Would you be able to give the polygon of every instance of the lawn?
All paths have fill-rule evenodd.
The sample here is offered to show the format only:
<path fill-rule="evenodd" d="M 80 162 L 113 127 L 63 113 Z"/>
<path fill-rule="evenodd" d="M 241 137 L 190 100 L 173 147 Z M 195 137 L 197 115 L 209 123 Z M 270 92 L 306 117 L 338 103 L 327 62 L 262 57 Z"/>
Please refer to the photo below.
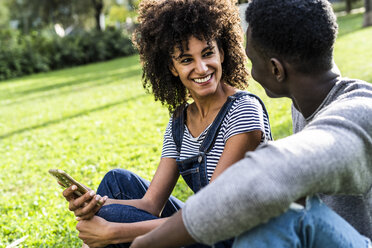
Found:
<path fill-rule="evenodd" d="M 67 210 L 67 204 L 61 196 L 61 190 L 53 179 L 46 171 L 50 168 L 62 168 L 80 181 L 95 189 L 106 172 L 114 168 L 124 168 L 132 170 L 147 179 L 151 179 L 160 157 L 163 133 L 169 117 L 167 110 L 154 100 L 152 95 L 146 94 L 141 84 L 141 69 L 137 55 L 116 60 L 31 76 L 0 82 L 0 171 L 0 193 L 3 199 L 0 203 L 0 247 L 4 247 L 18 239 L 26 237 L 19 247 L 79 247 L 81 243 L 77 236 L 73 214 Z M 363 17 L 359 14 L 340 18 L 340 35 L 335 46 L 335 59 L 344 76 L 360 78 L 372 82 L 372 51 L 370 45 L 372 38 L 372 28 L 360 29 Z M 291 133 L 290 102 L 284 99 L 268 99 L 259 85 L 252 80 L 250 90 L 260 96 L 266 104 L 270 115 L 274 136 L 277 140 Z M 191 194 L 181 179 L 174 192 L 175 196 L 184 200 Z"/>

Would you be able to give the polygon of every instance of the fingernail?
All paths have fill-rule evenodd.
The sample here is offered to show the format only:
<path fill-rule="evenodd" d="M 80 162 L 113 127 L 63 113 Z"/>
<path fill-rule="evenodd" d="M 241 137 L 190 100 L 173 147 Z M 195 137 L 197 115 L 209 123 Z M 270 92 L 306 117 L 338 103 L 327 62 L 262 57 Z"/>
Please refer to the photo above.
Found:
<path fill-rule="evenodd" d="M 79 221 L 82 219 L 80 217 L 76 217 L 76 220 Z"/>
<path fill-rule="evenodd" d="M 98 195 L 96 197 L 97 202 L 98 201 L 102 198 Z"/>
<path fill-rule="evenodd" d="M 72 190 L 76 190 L 77 188 L 76 184 L 75 186 L 74 184 L 71 188 Z"/>
<path fill-rule="evenodd" d="M 94 191 L 90 191 L 90 196 L 94 196 L 95 192 Z"/>
<path fill-rule="evenodd" d="M 101 204 L 105 204 L 103 203 L 107 200 L 107 196 L 106 196 L 102 197 L 102 199 L 100 201 Z"/>

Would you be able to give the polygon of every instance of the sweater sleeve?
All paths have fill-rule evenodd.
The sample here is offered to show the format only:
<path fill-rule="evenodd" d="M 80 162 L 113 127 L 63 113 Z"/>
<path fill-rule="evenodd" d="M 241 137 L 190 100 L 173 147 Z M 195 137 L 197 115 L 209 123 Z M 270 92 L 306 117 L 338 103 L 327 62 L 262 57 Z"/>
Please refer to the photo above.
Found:
<path fill-rule="evenodd" d="M 330 107 L 320 113 L 303 131 L 283 139 L 262 145 L 258 150 L 246 154 L 245 158 L 232 166 L 213 182 L 189 199 L 183 209 L 182 216 L 187 230 L 196 241 L 208 244 L 236 236 L 286 211 L 291 203 L 299 198 L 317 193 L 334 194 L 363 194 L 369 191 L 372 185 L 372 127 L 370 119 L 372 115 L 372 99 L 364 99 L 360 101 L 344 101 L 336 107 Z"/>

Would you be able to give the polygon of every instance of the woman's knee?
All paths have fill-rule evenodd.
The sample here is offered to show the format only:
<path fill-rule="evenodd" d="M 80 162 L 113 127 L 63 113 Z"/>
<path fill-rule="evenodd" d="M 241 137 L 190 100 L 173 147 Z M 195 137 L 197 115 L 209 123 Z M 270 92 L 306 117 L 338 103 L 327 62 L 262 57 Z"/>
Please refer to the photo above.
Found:
<path fill-rule="evenodd" d="M 117 169 L 113 169 L 106 173 L 102 181 L 112 182 L 117 181 L 123 182 L 128 181 L 130 181 L 130 178 L 134 176 L 135 174 L 125 169 L 115 168 Z"/>
<path fill-rule="evenodd" d="M 120 199 L 141 199 L 146 192 L 149 185 L 149 182 L 141 178 L 134 173 L 124 169 L 113 169 L 106 174 L 102 180 L 99 189 L 100 192 L 106 194 L 112 195 L 113 198 Z M 111 193 L 106 193 L 109 191 Z"/>

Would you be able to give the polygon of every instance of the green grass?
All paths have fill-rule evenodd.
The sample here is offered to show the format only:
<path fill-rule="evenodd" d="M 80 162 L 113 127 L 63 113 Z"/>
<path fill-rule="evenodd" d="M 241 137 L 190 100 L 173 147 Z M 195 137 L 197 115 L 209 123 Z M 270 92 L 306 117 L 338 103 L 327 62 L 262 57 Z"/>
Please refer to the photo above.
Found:
<path fill-rule="evenodd" d="M 335 49 L 335 60 L 341 71 L 343 76 L 353 78 L 359 78 L 372 83 L 372 51 L 371 47 L 372 33 L 372 27 L 362 28 L 363 14 L 355 14 L 346 16 L 338 18 L 340 31 L 339 32 L 339 37 L 336 42 Z"/>
<path fill-rule="evenodd" d="M 341 2 L 336 2 L 332 3 L 333 10 L 336 12 L 346 11 L 346 5 L 345 1 L 339 1 Z M 352 4 L 352 9 L 355 9 L 360 8 L 364 6 L 364 1 L 362 0 L 358 0 L 353 3 Z"/>
<path fill-rule="evenodd" d="M 50 167 L 64 169 L 80 181 L 95 189 L 106 172 L 114 168 L 127 168 L 147 179 L 151 179 L 160 157 L 163 133 L 169 117 L 166 109 L 154 101 L 152 96 L 144 92 L 141 83 L 141 70 L 137 55 L 102 63 L 100 63 L 0 82 L 0 188 L 2 198 L 0 205 L 0 247 L 5 247 L 15 240 L 28 235 L 28 238 L 18 247 L 79 247 L 81 243 L 77 236 L 73 214 L 67 210 L 67 204 L 61 196 L 61 190 L 47 171 Z M 339 19 L 341 31 L 335 50 L 335 59 L 344 75 L 350 77 L 356 77 L 372 82 L 371 49 L 366 40 L 372 40 L 372 28 L 360 29 L 354 25 L 362 22 L 361 15 L 343 17 Z M 291 133 L 290 101 L 285 99 L 269 99 L 259 85 L 252 80 L 250 90 L 260 96 L 266 104 L 270 115 L 274 135 L 276 139 L 286 136 Z M 191 194 L 181 179 L 173 193 L 183 201 Z"/>

